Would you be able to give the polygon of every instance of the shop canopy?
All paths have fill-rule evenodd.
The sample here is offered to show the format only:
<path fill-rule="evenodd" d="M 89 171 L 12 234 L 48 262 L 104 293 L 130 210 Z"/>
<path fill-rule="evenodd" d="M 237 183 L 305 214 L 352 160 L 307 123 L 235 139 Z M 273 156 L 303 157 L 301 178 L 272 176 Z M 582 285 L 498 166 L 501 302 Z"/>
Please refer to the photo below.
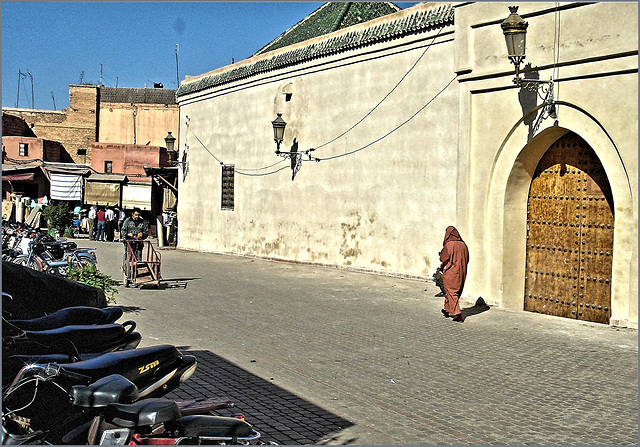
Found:
<path fill-rule="evenodd" d="M 83 184 L 83 175 L 71 174 L 51 173 L 50 178 L 51 183 L 50 187 L 51 199 L 71 201 L 82 200 Z"/>
<path fill-rule="evenodd" d="M 84 203 L 110 206 L 120 205 L 121 201 L 122 184 L 128 179 L 123 175 L 97 174 L 93 174 L 85 180 L 85 190 Z"/>
<path fill-rule="evenodd" d="M 151 184 L 124 184 L 122 190 L 122 206 L 126 209 L 131 209 L 137 207 L 143 210 L 151 210 Z"/>
<path fill-rule="evenodd" d="M 12 182 L 23 181 L 34 181 L 35 175 L 35 173 L 21 173 L 17 174 L 11 174 L 7 175 L 3 174 L 2 177 L 2 181 L 8 181 Z"/>
<path fill-rule="evenodd" d="M 91 171 L 90 167 L 86 165 L 67 163 L 60 163 L 46 162 L 43 163 L 45 170 L 49 173 L 50 183 L 50 193 L 51 199 L 70 201 L 82 201 L 83 195 L 84 177 L 88 175 Z"/>

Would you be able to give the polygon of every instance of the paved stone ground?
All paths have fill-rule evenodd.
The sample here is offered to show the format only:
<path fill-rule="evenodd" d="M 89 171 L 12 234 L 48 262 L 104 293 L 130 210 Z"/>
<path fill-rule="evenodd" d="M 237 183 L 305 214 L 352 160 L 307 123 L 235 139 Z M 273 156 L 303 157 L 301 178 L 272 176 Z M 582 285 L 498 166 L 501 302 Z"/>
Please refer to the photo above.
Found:
<path fill-rule="evenodd" d="M 432 283 L 326 268 L 177 250 L 161 250 L 164 283 L 160 289 L 119 288 L 118 304 L 125 307 L 127 319 L 136 319 L 145 346 L 168 342 L 199 358 L 198 372 L 170 396 L 176 398 L 222 396 L 231 398 L 237 406 L 220 414 L 242 413 L 269 440 L 283 444 L 438 445 L 486 444 L 583 445 L 638 445 L 638 331 L 523 312 L 465 306 L 468 319 L 461 325 L 441 316 L 442 299 L 433 297 L 438 290 Z M 121 244 L 81 241 L 80 245 L 98 247 L 99 269 L 120 280 Z"/>

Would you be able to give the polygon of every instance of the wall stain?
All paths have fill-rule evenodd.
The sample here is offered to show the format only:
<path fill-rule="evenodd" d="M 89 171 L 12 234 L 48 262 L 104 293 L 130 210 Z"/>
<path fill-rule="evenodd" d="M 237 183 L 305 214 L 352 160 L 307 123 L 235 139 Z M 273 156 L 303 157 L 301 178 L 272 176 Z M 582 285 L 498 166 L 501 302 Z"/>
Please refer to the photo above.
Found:
<path fill-rule="evenodd" d="M 422 272 L 423 275 L 429 275 L 434 272 L 431 272 L 431 263 L 428 257 L 424 256 L 423 258 L 424 264 L 425 262 L 425 267 Z"/>
<path fill-rule="evenodd" d="M 343 233 L 342 243 L 339 252 L 347 262 L 347 265 L 351 265 L 351 261 L 346 258 L 356 258 L 362 253 L 359 247 L 359 241 L 355 241 L 358 229 L 361 225 L 362 218 L 357 210 L 349 214 L 349 216 L 355 218 L 356 222 L 354 223 L 341 223 L 341 226 Z M 356 244 L 352 244 L 354 240 Z"/>

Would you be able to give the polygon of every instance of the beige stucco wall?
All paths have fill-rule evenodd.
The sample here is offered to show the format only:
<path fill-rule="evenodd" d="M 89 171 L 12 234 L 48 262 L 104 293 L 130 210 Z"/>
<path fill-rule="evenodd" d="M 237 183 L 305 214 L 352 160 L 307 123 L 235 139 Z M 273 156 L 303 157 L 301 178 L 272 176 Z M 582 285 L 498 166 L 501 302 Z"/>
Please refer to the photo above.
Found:
<path fill-rule="evenodd" d="M 214 90 L 181 98 L 180 151 L 188 144 L 189 173 L 179 190 L 180 247 L 188 249 L 239 253 L 278 258 L 332 264 L 415 275 L 431 275 L 436 267 L 445 227 L 455 222 L 457 146 L 457 85 L 454 81 L 434 102 L 398 131 L 354 155 L 318 162 L 305 162 L 293 182 L 289 168 L 270 176 L 254 177 L 235 174 L 235 211 L 220 210 L 221 166 L 195 137 L 199 138 L 210 152 L 225 163 L 235 164 L 237 171 L 258 174 L 289 165 L 288 160 L 264 171 L 242 171 L 272 165 L 283 160 L 276 156 L 271 122 L 280 112 L 287 124 L 282 150 L 289 150 L 295 137 L 301 150 L 317 147 L 342 133 L 373 109 L 412 66 L 436 36 L 437 31 L 323 59 Z M 454 78 L 452 29 L 444 30 L 404 82 L 364 121 L 342 138 L 312 153 L 318 158 L 331 157 L 363 147 L 384 135 L 411 117 Z M 292 91 L 291 101 L 286 103 L 284 91 Z"/>
<path fill-rule="evenodd" d="M 547 148 L 567 131 L 575 132 L 589 143 L 602 162 L 612 186 L 616 215 L 612 288 L 612 322 L 637 327 L 637 127 L 637 3 L 560 4 L 556 13 L 556 3 L 522 3 L 519 12 L 529 23 L 527 57 L 544 80 L 553 76 L 559 123 L 547 118 L 533 136 L 523 118 L 534 105 L 522 106 L 513 79 L 514 69 L 507 59 L 500 23 L 508 16 L 508 3 L 456 3 L 455 30 L 448 26 L 400 86 L 353 131 L 311 154 L 321 159 L 362 148 L 399 125 L 434 97 L 457 73 L 458 77 L 436 100 L 398 131 L 355 154 L 331 160 L 305 163 L 293 182 L 290 169 L 266 176 L 243 176 L 271 172 L 287 165 L 274 155 L 271 122 L 279 112 L 288 124 L 282 150 L 289 150 L 295 137 L 301 151 L 321 145 L 344 132 L 374 108 L 412 66 L 438 31 L 366 47 L 180 97 L 180 152 L 187 151 L 190 171 L 180 182 L 180 247 L 194 250 L 228 252 L 354 267 L 407 275 L 430 276 L 436 268 L 445 226 L 456 225 L 472 252 L 464 298 L 471 300 L 481 296 L 491 303 L 514 309 L 523 309 L 527 195 L 534 169 Z M 235 164 L 235 211 L 221 211 L 221 163 Z M 285 102 L 284 91 L 292 93 L 291 101 Z M 414 7 L 430 9 L 428 3 Z"/>
<path fill-rule="evenodd" d="M 544 121 L 535 137 L 530 139 L 527 126 L 520 121 L 528 109 L 519 103 L 519 90 L 512 85 L 513 67 L 507 60 L 499 22 L 509 14 L 506 4 L 477 3 L 461 7 L 456 11 L 457 69 L 463 71 L 462 88 L 460 128 L 468 130 L 460 146 L 469 152 L 469 242 L 475 261 L 469 275 L 467 291 L 471 294 L 489 297 L 491 301 L 509 308 L 522 309 L 524 298 L 524 276 L 526 233 L 526 200 L 533 172 L 539 160 L 550 145 L 567 131 L 574 131 L 588 142 L 601 160 L 612 186 L 615 206 L 615 225 L 612 283 L 612 321 L 617 324 L 637 326 L 637 149 L 638 145 L 637 60 L 637 3 L 565 4 L 558 14 L 550 3 L 522 3 L 519 12 L 529 23 L 526 61 L 531 61 L 534 67 L 542 67 L 540 79 L 554 78 L 558 117 L 557 126 L 551 118 Z M 560 47 L 554 46 L 554 28 L 560 23 Z M 555 47 L 558 55 L 558 69 L 553 70 Z"/>
<path fill-rule="evenodd" d="M 137 104 L 101 103 L 100 114 L 100 143 L 145 144 L 149 141 L 151 146 L 166 146 L 164 138 L 169 131 L 175 136 L 178 130 L 179 107 L 175 105 L 155 104 Z"/>

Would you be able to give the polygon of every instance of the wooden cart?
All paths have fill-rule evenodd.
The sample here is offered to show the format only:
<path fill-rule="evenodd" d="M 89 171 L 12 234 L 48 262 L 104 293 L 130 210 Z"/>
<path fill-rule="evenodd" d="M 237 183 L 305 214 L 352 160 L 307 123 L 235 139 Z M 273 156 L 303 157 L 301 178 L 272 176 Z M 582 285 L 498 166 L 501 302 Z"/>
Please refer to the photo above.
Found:
<path fill-rule="evenodd" d="M 125 245 L 125 253 L 123 257 L 122 269 L 123 273 L 123 283 L 125 287 L 146 285 L 157 286 L 161 280 L 161 256 L 153 247 L 150 241 L 137 241 L 128 239 L 124 241 Z M 139 260 L 134 248 L 138 244 L 142 244 L 142 252 Z"/>

